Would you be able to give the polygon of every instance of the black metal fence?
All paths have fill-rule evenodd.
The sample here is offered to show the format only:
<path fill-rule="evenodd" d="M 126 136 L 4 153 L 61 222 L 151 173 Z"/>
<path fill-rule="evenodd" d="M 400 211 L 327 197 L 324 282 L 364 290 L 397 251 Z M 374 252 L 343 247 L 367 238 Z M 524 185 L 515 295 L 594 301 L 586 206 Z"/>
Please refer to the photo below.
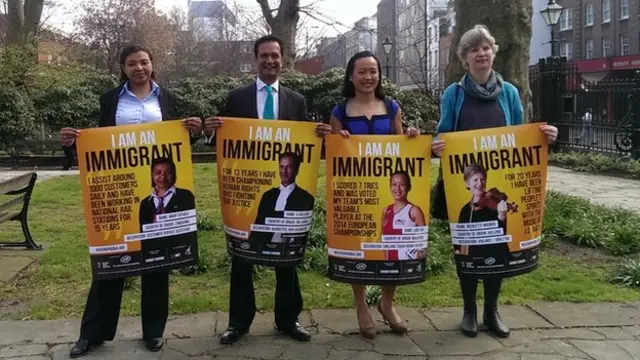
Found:
<path fill-rule="evenodd" d="M 614 77 L 610 74 L 581 74 L 576 64 L 568 64 L 565 57 L 554 57 L 541 60 L 535 68 L 531 68 L 529 74 L 531 87 L 533 94 L 533 119 L 540 119 L 557 126 L 559 131 L 557 145 L 560 149 L 579 151 L 595 152 L 613 155 L 640 157 L 640 71 L 631 72 L 631 76 L 623 77 L 618 76 Z"/>

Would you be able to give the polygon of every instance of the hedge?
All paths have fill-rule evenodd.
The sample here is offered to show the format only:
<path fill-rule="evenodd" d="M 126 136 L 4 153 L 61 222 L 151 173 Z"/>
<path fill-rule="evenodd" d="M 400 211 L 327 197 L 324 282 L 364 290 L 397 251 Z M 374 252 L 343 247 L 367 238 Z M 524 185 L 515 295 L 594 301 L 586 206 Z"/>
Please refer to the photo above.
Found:
<path fill-rule="evenodd" d="M 99 114 L 99 98 L 101 94 L 118 83 L 116 78 L 88 67 L 75 66 L 37 65 L 25 60 L 23 52 L 14 48 L 8 48 L 0 57 L 0 103 L 5 104 L 0 111 L 0 146 L 5 150 L 15 142 L 25 138 L 40 138 L 43 124 L 52 136 L 63 126 L 82 128 L 97 126 Z M 160 78 L 159 82 L 177 93 L 180 114 L 205 117 L 217 114 L 222 107 L 229 90 L 250 82 L 255 77 L 251 73 L 238 76 L 217 76 L 205 78 L 187 78 L 167 83 Z M 333 69 L 315 77 L 292 71 L 285 71 L 281 77 L 281 83 L 304 95 L 308 104 L 309 112 L 327 121 L 333 106 L 345 100 L 340 95 L 344 73 L 344 69 Z M 400 102 L 404 114 L 405 124 L 418 127 L 426 134 L 433 133 L 438 116 L 437 106 L 425 94 L 415 91 L 404 91 L 385 80 L 383 84 L 386 93 Z"/>

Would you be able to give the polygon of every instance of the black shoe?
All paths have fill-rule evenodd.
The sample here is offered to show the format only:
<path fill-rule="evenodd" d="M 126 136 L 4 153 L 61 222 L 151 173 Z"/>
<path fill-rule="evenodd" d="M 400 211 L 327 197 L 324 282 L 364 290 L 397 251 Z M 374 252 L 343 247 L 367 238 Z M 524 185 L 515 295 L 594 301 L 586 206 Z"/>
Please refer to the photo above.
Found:
<path fill-rule="evenodd" d="M 499 337 L 504 338 L 508 338 L 510 334 L 510 330 L 502 321 L 498 312 L 497 308 L 488 308 L 490 309 L 485 308 L 484 312 L 483 321 L 484 324 L 488 329 Z"/>
<path fill-rule="evenodd" d="M 465 307 L 462 321 L 461 322 L 460 327 L 463 334 L 468 337 L 476 337 L 478 332 L 477 315 L 476 305 L 474 302 L 473 305 L 465 305 Z"/>
<path fill-rule="evenodd" d="M 244 335 L 249 331 L 246 330 L 242 331 L 236 329 L 232 327 L 229 327 L 222 335 L 220 339 L 220 343 L 223 344 L 228 344 L 226 345 L 232 344 L 236 342 Z"/>
<path fill-rule="evenodd" d="M 499 337 L 504 338 L 509 338 L 510 330 L 502 321 L 498 312 L 497 307 L 501 284 L 501 279 L 496 279 L 498 280 L 484 281 L 484 292 L 485 298 L 483 320 L 484 325 L 492 332 Z"/>
<path fill-rule="evenodd" d="M 294 339 L 298 341 L 306 342 L 311 340 L 311 336 L 309 333 L 300 323 L 296 322 L 292 328 L 286 329 L 281 328 L 277 328 L 281 333 L 285 334 Z"/>
<path fill-rule="evenodd" d="M 153 338 L 145 340 L 145 344 L 148 350 L 152 352 L 156 352 L 161 350 L 163 346 L 163 338 Z"/>
<path fill-rule="evenodd" d="M 103 341 L 93 342 L 80 338 L 74 345 L 70 352 L 70 358 L 75 358 L 83 356 L 89 353 L 92 349 L 100 346 L 104 343 Z"/>

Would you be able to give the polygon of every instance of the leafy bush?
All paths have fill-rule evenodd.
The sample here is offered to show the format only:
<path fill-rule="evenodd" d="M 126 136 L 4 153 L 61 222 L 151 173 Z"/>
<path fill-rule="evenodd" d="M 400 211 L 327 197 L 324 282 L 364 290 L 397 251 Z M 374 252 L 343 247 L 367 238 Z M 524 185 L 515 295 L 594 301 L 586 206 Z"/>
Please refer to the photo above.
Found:
<path fill-rule="evenodd" d="M 568 168 L 572 170 L 581 172 L 600 173 L 611 175 L 619 175 L 626 176 L 640 180 L 640 161 L 625 157 L 616 157 L 599 154 L 579 152 L 563 152 L 561 153 L 553 153 L 549 154 L 549 162 L 556 165 Z"/>
<path fill-rule="evenodd" d="M 635 287 L 640 288 L 640 259 L 627 258 L 622 261 L 614 271 L 615 276 L 610 280 L 614 283 L 616 283 L 626 287 Z"/>
<path fill-rule="evenodd" d="M 626 209 L 611 208 L 591 203 L 587 200 L 553 191 L 547 191 L 547 204 L 544 217 L 543 232 L 546 236 L 589 247 L 601 248 L 615 255 L 621 255 L 634 253 L 640 250 L 640 214 Z"/>
<path fill-rule="evenodd" d="M 0 57 L 0 102 L 4 105 L 0 111 L 0 150 L 6 149 L 16 140 L 39 135 L 39 125 L 43 124 L 52 132 L 57 132 L 61 127 L 68 126 L 80 128 L 93 127 L 97 125 L 99 114 L 99 98 L 107 90 L 118 84 L 115 77 L 84 67 L 62 67 L 54 65 L 38 65 L 31 61 L 31 52 L 9 47 Z M 236 77 L 218 76 L 202 79 L 187 78 L 165 85 L 177 94 L 179 112 L 185 116 L 208 117 L 219 113 L 224 105 L 229 90 L 251 82 L 255 76 L 251 74 L 244 74 Z M 284 71 L 280 79 L 283 85 L 301 93 L 306 99 L 309 113 L 327 121 L 334 106 L 345 101 L 340 95 L 345 70 L 334 69 L 317 76 L 311 76 L 293 71 Z M 422 92 L 402 91 L 393 84 L 385 80 L 384 85 L 385 91 L 400 102 L 406 124 L 420 128 L 425 133 L 433 133 L 438 114 L 435 106 Z M 201 149 L 208 152 L 210 148 Z"/>

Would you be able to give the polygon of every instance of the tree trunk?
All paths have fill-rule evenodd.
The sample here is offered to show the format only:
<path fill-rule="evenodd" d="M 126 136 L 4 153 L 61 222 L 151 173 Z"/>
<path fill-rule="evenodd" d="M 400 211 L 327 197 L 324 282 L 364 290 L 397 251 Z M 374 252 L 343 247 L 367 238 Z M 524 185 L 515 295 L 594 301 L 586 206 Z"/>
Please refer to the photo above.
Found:
<path fill-rule="evenodd" d="M 24 9 L 24 21 L 22 29 L 23 39 L 25 42 L 29 41 L 38 34 L 44 5 L 44 0 L 25 0 Z"/>
<path fill-rule="evenodd" d="M 281 0 L 277 11 L 277 15 L 273 17 L 273 12 L 270 8 L 267 0 L 257 0 L 261 8 L 263 15 L 271 29 L 271 33 L 281 39 L 284 44 L 283 48 L 284 58 L 283 67 L 291 69 L 294 67 L 294 62 L 296 55 L 295 41 L 300 9 L 300 0 Z"/>
<path fill-rule="evenodd" d="M 12 44 L 16 45 L 21 44 L 22 40 L 22 28 L 24 21 L 24 17 L 23 0 L 8 0 L 7 8 L 8 12 L 8 31 L 7 36 L 8 44 Z"/>
<path fill-rule="evenodd" d="M 484 24 L 495 38 L 499 49 L 494 62 L 494 69 L 503 76 L 505 80 L 515 85 L 519 89 L 524 109 L 524 122 L 530 121 L 530 112 L 532 108 L 528 74 L 528 66 L 530 55 L 529 49 L 532 32 L 531 27 L 532 7 L 531 0 L 458 0 L 455 2 L 456 22 L 450 53 L 449 62 L 446 71 L 446 78 L 447 84 L 459 81 L 465 71 L 457 55 L 457 49 L 461 35 L 477 24 Z"/>
<path fill-rule="evenodd" d="M 32 40 L 38 33 L 41 18 L 44 4 L 44 0 L 8 0 L 8 31 L 7 38 L 9 44 L 20 45 L 24 45 Z"/>

